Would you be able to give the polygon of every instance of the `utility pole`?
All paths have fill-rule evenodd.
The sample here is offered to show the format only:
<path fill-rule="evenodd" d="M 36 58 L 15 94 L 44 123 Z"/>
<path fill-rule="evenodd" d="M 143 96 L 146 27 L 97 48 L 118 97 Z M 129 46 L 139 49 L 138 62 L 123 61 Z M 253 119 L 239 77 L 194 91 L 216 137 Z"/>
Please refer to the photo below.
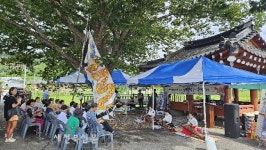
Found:
<path fill-rule="evenodd" d="M 23 65 L 24 69 L 24 90 L 26 87 L 26 81 L 27 69 L 26 65 Z"/>

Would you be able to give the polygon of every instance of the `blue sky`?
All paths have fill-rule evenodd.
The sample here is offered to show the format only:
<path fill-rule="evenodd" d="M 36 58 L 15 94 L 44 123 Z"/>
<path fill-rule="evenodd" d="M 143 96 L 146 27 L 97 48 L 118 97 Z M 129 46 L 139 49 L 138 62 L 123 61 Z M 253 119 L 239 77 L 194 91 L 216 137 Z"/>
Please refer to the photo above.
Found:
<path fill-rule="evenodd" d="M 263 37 L 264 41 L 266 41 L 266 24 L 264 24 L 264 25 L 261 29 L 260 35 Z"/>
<path fill-rule="evenodd" d="M 266 24 L 264 24 L 264 25 L 261 29 L 260 35 L 264 40 L 266 43 Z M 159 58 L 163 58 L 165 53 L 160 50 L 159 49 L 158 54 Z M 219 27 L 214 27 L 212 28 L 214 32 L 218 32 L 213 35 L 215 35 L 219 33 L 218 28 Z M 196 36 L 196 39 L 201 39 L 204 37 L 200 36 Z M 195 40 L 194 38 L 193 40 Z"/>

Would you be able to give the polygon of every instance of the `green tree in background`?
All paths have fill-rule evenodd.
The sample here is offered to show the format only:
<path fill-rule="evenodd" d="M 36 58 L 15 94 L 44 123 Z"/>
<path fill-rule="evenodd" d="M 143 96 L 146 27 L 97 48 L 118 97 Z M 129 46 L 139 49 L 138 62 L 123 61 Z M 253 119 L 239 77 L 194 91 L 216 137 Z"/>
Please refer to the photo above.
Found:
<path fill-rule="evenodd" d="M 214 25 L 219 25 L 223 31 L 253 18 L 256 22 L 258 28 L 265 22 L 263 13 L 255 11 L 250 11 L 251 6 L 249 3 L 238 1 L 216 0 L 211 1 L 207 0 L 187 0 L 183 1 L 171 0 L 77 0 L 2 0 L 0 4 L 0 52 L 11 55 L 6 59 L 2 59 L 2 63 L 21 63 L 25 64 L 32 69 L 36 64 L 35 60 L 45 64 L 45 68 L 42 72 L 42 75 L 45 79 L 54 80 L 59 76 L 64 75 L 75 69 L 79 68 L 82 54 L 82 47 L 84 39 L 84 30 L 88 24 L 89 28 L 93 31 L 93 36 L 105 66 L 111 71 L 115 68 L 121 69 L 129 72 L 135 71 L 138 64 L 151 59 L 158 58 L 157 53 L 159 49 L 166 52 L 178 49 L 178 45 L 194 36 L 207 35 L 213 34 L 210 29 Z M 90 18 L 88 22 L 88 15 Z"/>

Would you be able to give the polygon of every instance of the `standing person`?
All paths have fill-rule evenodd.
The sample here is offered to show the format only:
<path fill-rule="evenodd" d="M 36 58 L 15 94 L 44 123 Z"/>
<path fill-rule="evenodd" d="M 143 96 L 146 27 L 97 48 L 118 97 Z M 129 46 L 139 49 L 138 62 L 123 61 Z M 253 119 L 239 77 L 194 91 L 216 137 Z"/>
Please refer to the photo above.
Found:
<path fill-rule="evenodd" d="M 158 94 L 156 93 L 156 89 L 154 89 L 154 94 L 151 96 L 154 96 L 154 100 L 153 98 L 154 102 L 153 100 L 154 105 L 154 109 L 157 110 L 157 106 L 158 104 L 157 100 L 158 98 Z"/>
<path fill-rule="evenodd" d="M 139 92 L 137 96 L 138 96 L 138 100 L 140 108 L 143 108 L 143 104 L 144 96 L 142 92 L 141 94 L 141 89 L 139 89 Z"/>
<path fill-rule="evenodd" d="M 8 115 L 8 111 L 9 111 L 13 108 L 15 108 L 19 106 L 21 102 L 21 97 L 16 98 L 15 96 L 17 95 L 17 88 L 13 87 L 12 86 L 9 90 L 9 95 L 5 101 L 4 110 L 4 116 L 7 122 L 6 130 L 7 136 L 5 142 L 14 142 L 17 140 L 11 137 L 12 133 L 13 134 L 15 128 L 16 128 L 17 124 L 19 117 L 18 119 L 18 114 L 15 114 L 15 113 L 11 116 Z"/>
<path fill-rule="evenodd" d="M 115 98 L 116 100 L 121 98 L 119 93 L 116 89 L 115 92 L 116 93 Z"/>
<path fill-rule="evenodd" d="M 44 100 L 47 99 L 48 101 L 49 97 L 49 93 L 46 87 L 43 87 L 42 99 Z"/>

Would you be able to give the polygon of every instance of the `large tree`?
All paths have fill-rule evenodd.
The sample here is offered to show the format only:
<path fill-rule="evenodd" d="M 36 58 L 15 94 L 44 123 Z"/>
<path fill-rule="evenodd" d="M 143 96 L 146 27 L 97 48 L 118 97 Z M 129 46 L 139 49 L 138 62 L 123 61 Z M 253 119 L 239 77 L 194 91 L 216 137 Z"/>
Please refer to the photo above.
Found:
<path fill-rule="evenodd" d="M 136 70 L 137 64 L 152 58 L 156 58 L 158 50 L 176 50 L 181 43 L 196 35 L 207 35 L 212 34 L 210 28 L 215 25 L 219 26 L 224 30 L 241 23 L 251 18 L 255 18 L 258 12 L 250 11 L 250 5 L 245 2 L 241 2 L 222 0 L 186 0 L 182 1 L 174 0 L 11 0 L 2 0 L 0 4 L 0 51 L 10 55 L 9 59 L 3 59 L 5 63 L 22 63 L 30 67 L 34 66 L 34 60 L 45 63 L 46 67 L 43 73 L 43 77 L 47 79 L 54 79 L 58 76 L 67 73 L 75 68 L 79 68 L 82 54 L 82 46 L 85 38 L 84 31 L 87 26 L 91 30 L 99 51 L 102 57 L 103 63 L 111 71 L 115 68 L 131 70 Z M 259 27 L 264 22 L 260 12 L 259 19 L 255 19 Z"/>

